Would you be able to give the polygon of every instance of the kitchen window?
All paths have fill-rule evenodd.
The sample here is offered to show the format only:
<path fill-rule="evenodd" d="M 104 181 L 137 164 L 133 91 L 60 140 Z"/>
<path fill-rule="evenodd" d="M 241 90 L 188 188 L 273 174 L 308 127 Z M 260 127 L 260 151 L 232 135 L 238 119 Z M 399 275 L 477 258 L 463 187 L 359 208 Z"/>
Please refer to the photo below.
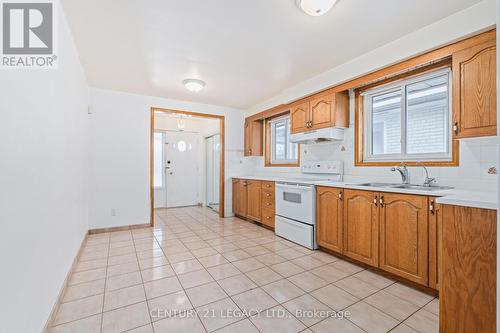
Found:
<path fill-rule="evenodd" d="M 267 121 L 266 126 L 266 153 L 265 151 L 266 166 L 298 166 L 299 162 L 299 148 L 298 144 L 290 142 L 290 138 L 291 134 L 290 129 L 290 119 L 288 114 L 287 116 L 275 118 Z"/>
<path fill-rule="evenodd" d="M 371 89 L 361 92 L 364 123 L 363 162 L 410 162 L 420 161 L 431 162 L 452 161 L 451 113 L 450 100 L 451 89 L 449 68 L 441 68 Z"/>

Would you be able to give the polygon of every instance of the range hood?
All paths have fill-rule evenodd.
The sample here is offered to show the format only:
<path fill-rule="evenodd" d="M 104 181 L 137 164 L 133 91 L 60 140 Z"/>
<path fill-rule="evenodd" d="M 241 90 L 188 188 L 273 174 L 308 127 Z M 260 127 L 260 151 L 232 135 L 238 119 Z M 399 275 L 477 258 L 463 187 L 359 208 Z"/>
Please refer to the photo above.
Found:
<path fill-rule="evenodd" d="M 312 144 L 324 142 L 340 141 L 344 139 L 344 128 L 339 128 L 330 127 L 316 130 L 313 130 L 301 133 L 292 134 L 290 138 L 290 142 L 301 144 Z"/>

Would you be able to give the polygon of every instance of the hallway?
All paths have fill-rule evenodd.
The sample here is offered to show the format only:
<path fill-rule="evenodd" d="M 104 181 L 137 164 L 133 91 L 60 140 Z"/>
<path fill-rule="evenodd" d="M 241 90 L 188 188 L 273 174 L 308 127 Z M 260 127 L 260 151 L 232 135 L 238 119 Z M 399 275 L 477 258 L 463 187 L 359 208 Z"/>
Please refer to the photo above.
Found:
<path fill-rule="evenodd" d="M 438 332 L 438 300 L 432 297 L 319 251 L 311 251 L 279 238 L 264 228 L 237 218 L 220 219 L 211 209 L 196 207 L 156 210 L 156 228 L 91 235 L 70 278 L 69 284 L 50 332 L 214 332 L 382 332 Z"/>

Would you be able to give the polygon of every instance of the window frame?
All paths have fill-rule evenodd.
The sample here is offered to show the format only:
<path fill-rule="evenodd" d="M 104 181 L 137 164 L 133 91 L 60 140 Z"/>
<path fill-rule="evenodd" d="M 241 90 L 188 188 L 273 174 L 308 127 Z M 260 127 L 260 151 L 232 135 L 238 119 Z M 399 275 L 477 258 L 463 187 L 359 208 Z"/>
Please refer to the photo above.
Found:
<path fill-rule="evenodd" d="M 155 166 L 153 166 L 153 189 L 156 190 L 162 190 L 166 188 L 166 177 L 165 170 L 166 154 L 165 150 L 166 136 L 166 132 L 161 130 L 155 130 L 153 134 L 153 145 L 155 141 L 155 134 L 161 134 L 162 148 L 161 146 L 162 156 L 161 169 L 162 167 L 161 174 L 162 182 L 161 186 L 156 186 L 154 183 L 155 170 Z M 154 151 L 154 146 L 153 149 Z"/>
<path fill-rule="evenodd" d="M 451 71 L 448 67 L 421 74 L 411 78 L 397 81 L 383 86 L 365 91 L 360 95 L 364 98 L 364 102 L 368 97 L 369 103 L 364 103 L 365 121 L 365 134 L 366 132 L 364 147 L 364 160 L 369 161 L 379 161 L 396 160 L 405 162 L 426 160 L 429 161 L 451 161 L 452 157 L 451 149 L 452 133 L 451 118 L 452 114 L 451 97 Z M 407 98 L 408 86 L 417 83 L 444 76 L 446 76 L 448 88 L 448 92 L 446 101 L 448 108 L 445 121 L 447 126 L 446 133 L 446 151 L 441 153 L 433 153 L 407 154 L 408 112 L 408 100 Z M 373 154 L 373 104 L 372 102 L 373 98 L 382 94 L 400 91 L 401 101 L 401 154 Z"/>
<path fill-rule="evenodd" d="M 382 82 L 373 84 L 359 88 L 354 91 L 355 95 L 355 166 L 390 166 L 400 163 L 404 163 L 409 166 L 416 165 L 437 166 L 459 166 L 459 140 L 453 139 L 452 130 L 452 121 L 453 117 L 452 104 L 452 97 L 453 83 L 451 67 L 451 63 L 446 60 L 434 64 L 415 69 L 393 77 L 384 79 Z M 447 124 L 447 153 L 411 154 L 405 154 L 406 144 L 406 122 L 407 110 L 406 87 L 411 84 L 426 80 L 438 76 L 447 75 L 448 81 L 448 90 L 447 101 L 448 105 Z M 365 96 L 370 95 L 374 96 L 385 92 L 396 91 L 398 87 L 401 89 L 401 120 L 402 154 L 376 154 L 376 157 L 371 153 L 372 131 L 370 103 L 365 103 Z"/>
<path fill-rule="evenodd" d="M 300 145 L 298 145 L 297 152 L 297 160 L 275 160 L 274 155 L 273 145 L 274 139 L 274 134 L 272 130 L 274 124 L 284 119 L 288 119 L 289 123 L 291 121 L 289 112 L 284 113 L 271 118 L 265 119 L 265 139 L 264 137 L 265 145 L 265 167 L 300 167 Z M 289 134 L 291 136 L 291 130 Z"/>

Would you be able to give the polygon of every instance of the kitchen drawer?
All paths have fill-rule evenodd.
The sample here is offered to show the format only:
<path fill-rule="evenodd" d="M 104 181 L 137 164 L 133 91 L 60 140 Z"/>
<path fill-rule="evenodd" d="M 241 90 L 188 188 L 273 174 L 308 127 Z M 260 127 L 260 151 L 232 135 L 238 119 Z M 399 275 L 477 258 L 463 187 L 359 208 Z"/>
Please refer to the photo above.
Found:
<path fill-rule="evenodd" d="M 264 191 L 263 190 L 261 198 L 262 202 L 262 208 L 274 209 L 275 209 L 275 197 L 274 192 Z"/>
<path fill-rule="evenodd" d="M 275 194 L 274 190 L 267 190 L 262 187 L 262 199 L 265 200 L 272 200 L 274 203 L 275 198 Z"/>
<path fill-rule="evenodd" d="M 262 189 L 265 190 L 271 190 L 274 194 L 275 186 L 275 182 L 271 181 L 262 181 Z"/>
<path fill-rule="evenodd" d="M 262 210 L 261 219 L 261 223 L 270 227 L 274 228 L 275 224 L 275 213 L 274 209 L 268 209 L 263 207 Z"/>

